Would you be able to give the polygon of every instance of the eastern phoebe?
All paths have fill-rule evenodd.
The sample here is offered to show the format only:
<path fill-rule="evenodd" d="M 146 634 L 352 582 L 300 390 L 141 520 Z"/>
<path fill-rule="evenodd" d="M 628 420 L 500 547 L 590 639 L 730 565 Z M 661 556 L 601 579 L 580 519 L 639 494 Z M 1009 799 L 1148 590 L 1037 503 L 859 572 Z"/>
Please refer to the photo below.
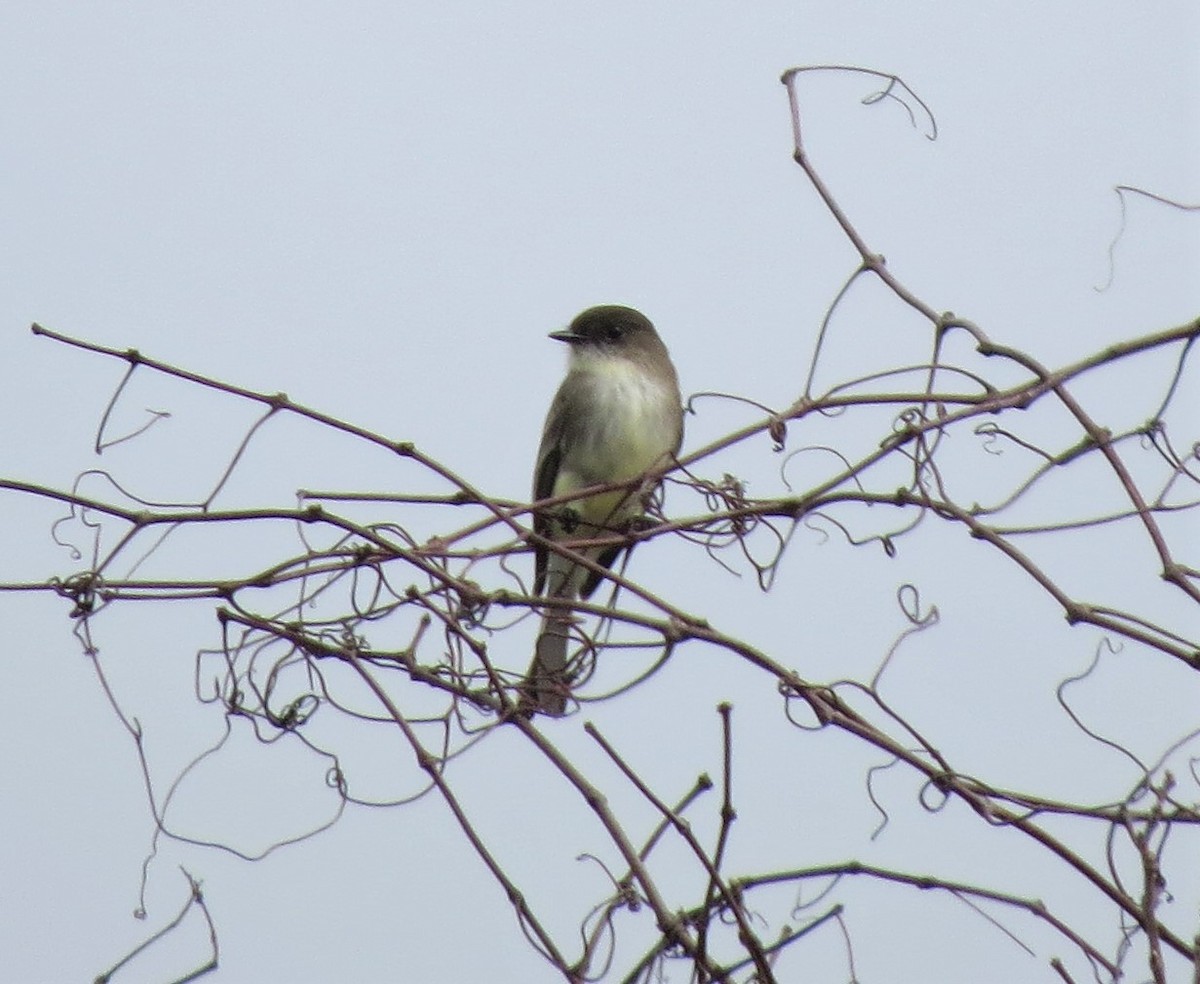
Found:
<path fill-rule="evenodd" d="M 533 480 L 533 501 L 565 495 L 588 487 L 632 480 L 678 452 L 682 436 L 682 405 L 676 370 L 652 323 L 639 311 L 614 304 L 585 309 L 566 329 L 549 335 L 570 345 L 568 372 L 553 400 L 545 422 Z M 534 531 L 550 540 L 577 541 L 621 535 L 642 513 L 643 497 L 650 489 L 637 487 L 594 494 L 535 514 Z M 571 613 L 566 607 L 545 610 L 532 662 L 523 689 L 533 710 L 556 716 L 563 715 L 573 676 L 567 658 Z M 538 544 L 535 548 L 534 594 L 565 600 L 590 597 L 603 577 Z M 619 545 L 575 548 L 578 553 L 603 567 L 610 568 L 623 548 Z"/>

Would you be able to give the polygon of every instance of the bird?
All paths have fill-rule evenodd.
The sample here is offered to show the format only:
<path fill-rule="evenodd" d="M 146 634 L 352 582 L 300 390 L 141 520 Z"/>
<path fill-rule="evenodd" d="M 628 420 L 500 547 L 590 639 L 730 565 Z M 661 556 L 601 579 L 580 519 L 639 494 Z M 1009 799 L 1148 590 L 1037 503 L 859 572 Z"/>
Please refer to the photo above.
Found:
<path fill-rule="evenodd" d="M 612 304 L 588 308 L 574 318 L 567 329 L 550 332 L 549 337 L 569 345 L 568 370 L 553 399 L 545 421 L 533 477 L 533 502 L 578 492 L 588 487 L 630 482 L 678 454 L 682 439 L 683 411 L 677 373 L 664 344 L 651 321 L 635 308 Z M 534 531 L 547 541 L 576 541 L 619 536 L 641 517 L 644 499 L 658 484 L 604 491 L 534 512 Z M 534 654 L 522 688 L 524 709 L 556 717 L 564 715 L 573 675 L 568 659 L 571 618 L 569 607 L 545 607 Z M 534 595 L 566 602 L 590 597 L 604 577 L 549 548 L 543 541 L 535 544 Z M 571 548 L 604 569 L 611 568 L 624 547 L 620 544 Z"/>

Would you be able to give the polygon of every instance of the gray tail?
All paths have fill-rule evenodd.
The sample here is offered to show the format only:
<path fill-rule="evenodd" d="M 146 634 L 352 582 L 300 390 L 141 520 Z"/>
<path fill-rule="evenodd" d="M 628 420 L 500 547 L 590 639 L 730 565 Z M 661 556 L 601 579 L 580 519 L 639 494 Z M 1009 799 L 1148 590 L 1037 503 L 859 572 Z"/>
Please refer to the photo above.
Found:
<path fill-rule="evenodd" d="M 548 616 L 544 620 L 536 643 L 534 656 L 523 685 L 523 689 L 526 700 L 533 711 L 556 717 L 565 714 L 567 699 L 570 693 L 571 675 L 568 671 L 567 651 L 569 639 L 569 620 Z"/>

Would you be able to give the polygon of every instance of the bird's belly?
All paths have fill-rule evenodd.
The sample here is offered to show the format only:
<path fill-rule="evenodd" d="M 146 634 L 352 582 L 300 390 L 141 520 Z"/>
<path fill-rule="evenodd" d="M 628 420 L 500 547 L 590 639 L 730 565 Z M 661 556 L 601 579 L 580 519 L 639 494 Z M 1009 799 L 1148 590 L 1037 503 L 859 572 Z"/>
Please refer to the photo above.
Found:
<path fill-rule="evenodd" d="M 576 459 L 567 464 L 589 485 L 629 480 L 645 472 L 676 449 L 678 438 L 679 407 L 677 397 L 665 388 L 644 380 L 639 374 L 620 372 L 599 373 L 594 381 L 596 389 L 596 403 L 605 409 L 596 414 L 591 426 L 585 429 L 586 438 Z"/>
<path fill-rule="evenodd" d="M 586 426 L 576 430 L 576 441 L 561 463 L 553 494 L 560 495 L 589 486 L 628 481 L 646 472 L 676 450 L 679 438 L 679 407 L 677 395 L 667 389 L 646 381 L 638 374 L 611 371 L 597 374 L 590 382 L 595 388 L 596 405 L 604 408 Z M 573 506 L 585 523 L 609 527 L 640 512 L 640 499 L 636 490 L 618 489 L 577 500 Z"/>

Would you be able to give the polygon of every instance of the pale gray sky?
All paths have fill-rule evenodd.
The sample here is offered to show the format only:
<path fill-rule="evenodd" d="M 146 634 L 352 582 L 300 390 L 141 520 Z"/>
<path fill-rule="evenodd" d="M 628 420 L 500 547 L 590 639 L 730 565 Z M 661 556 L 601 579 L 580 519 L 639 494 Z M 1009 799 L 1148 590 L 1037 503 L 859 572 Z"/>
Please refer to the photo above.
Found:
<path fill-rule="evenodd" d="M 657 321 L 688 392 L 721 389 L 779 407 L 799 394 L 820 319 L 856 259 L 793 164 L 783 68 L 846 62 L 902 75 L 935 111 L 940 139 L 927 142 L 898 105 L 859 106 L 873 88 L 860 78 L 819 76 L 806 83 L 809 149 L 838 199 L 898 276 L 937 309 L 951 309 L 1052 365 L 1196 315 L 1197 220 L 1134 202 L 1111 290 L 1107 249 L 1118 225 L 1116 183 L 1200 201 L 1200 17 L 1194 3 L 798 2 L 749 4 L 9 3 L 0 7 L 0 321 L 2 476 L 66 487 L 86 468 L 111 467 L 149 497 L 182 497 L 209 486 L 252 416 L 236 405 L 147 378 L 122 410 L 133 427 L 142 406 L 174 410 L 169 429 L 95 460 L 89 442 L 122 367 L 30 336 L 29 321 L 294 399 L 418 445 L 498 496 L 526 496 L 536 438 L 563 356 L 544 335 L 593 302 L 633 303 Z M 152 828 L 135 753 L 72 638 L 64 601 L 0 596 L 7 637 L 0 925 L 5 977 L 18 982 L 88 980 L 170 917 L 183 895 L 178 863 L 202 878 L 221 933 L 221 981 L 550 981 L 556 977 L 523 941 L 503 897 L 434 798 L 397 810 L 350 810 L 332 831 L 255 864 L 168 842 L 149 870 L 150 919 L 130 919 Z M 634 574 L 820 680 L 870 671 L 902 626 L 892 598 L 900 580 L 919 577 L 946 619 L 928 659 L 972 658 L 979 700 L 1016 685 L 1008 664 L 977 656 L 981 644 L 1013 655 L 1052 705 L 1054 682 L 1085 667 L 1096 638 L 1069 631 L 1040 595 L 1029 607 L 1045 620 L 1026 635 L 987 606 L 1021 581 L 999 566 L 986 592 L 950 598 L 963 573 L 937 566 L 938 539 L 893 565 L 807 537 L 770 595 L 663 541 L 637 555 Z M 604 889 L 601 872 L 573 860 L 601 841 L 581 805 L 526 748 L 499 734 L 459 762 L 453 776 L 518 881 L 564 940 Z M 826 739 L 820 751 L 744 760 L 740 863 L 781 863 L 762 831 L 796 839 L 795 864 L 863 855 L 876 817 L 863 791 L 864 751 Z M 643 691 L 552 727 L 553 739 L 597 761 L 579 726 L 587 715 L 617 734 L 650 776 L 670 786 L 719 764 L 715 702 L 735 698 L 740 727 L 773 745 L 756 678 L 700 655 Z M 211 612 L 143 612 L 97 621 L 103 657 L 164 781 L 220 734 L 220 713 L 190 702 L 194 651 L 218 640 Z M 319 764 L 274 759 L 251 744 L 181 796 L 182 823 L 251 851 L 326 816 Z M 1048 979 L 1046 968 L 948 901 L 934 969 L 924 941 L 889 894 L 862 900 L 856 919 L 895 927 L 890 947 L 856 936 L 856 965 L 862 982 Z M 414 470 L 284 423 L 265 437 L 229 502 L 286 505 L 298 486 L 406 490 Z M 829 373 L 927 357 L 927 332 L 873 286 L 853 295 L 839 315 L 862 331 L 835 334 Z M 57 510 L 5 495 L 0 581 L 75 570 L 49 533 Z M 967 702 L 943 724 L 981 768 L 1054 768 L 1042 747 L 1020 754 L 978 729 L 979 710 Z M 371 738 L 356 753 L 384 795 L 416 788 L 404 748 Z M 963 856 L 984 856 L 1002 872 L 1046 864 L 1020 847 L 959 830 Z M 755 419 L 755 412 L 714 404 L 689 421 L 686 449 Z M 760 445 L 712 462 L 777 491 L 779 460 Z M 891 842 L 934 846 L 944 819 L 897 807 Z M 188 971 L 202 947 L 196 934 L 149 958 L 143 981 Z M 920 707 L 938 671 L 918 661 L 898 674 L 898 694 Z M 813 947 L 814 980 L 848 980 L 839 942 Z M 984 934 L 1008 963 L 980 968 L 970 934 Z M 694 712 L 683 725 L 667 712 L 681 691 Z M 1186 678 L 1170 694 L 1194 707 L 1199 687 Z M 226 559 L 225 545 L 195 547 L 200 562 Z M 1064 762 L 1078 734 L 1062 729 Z M 803 488 L 804 458 L 787 475 Z"/>

